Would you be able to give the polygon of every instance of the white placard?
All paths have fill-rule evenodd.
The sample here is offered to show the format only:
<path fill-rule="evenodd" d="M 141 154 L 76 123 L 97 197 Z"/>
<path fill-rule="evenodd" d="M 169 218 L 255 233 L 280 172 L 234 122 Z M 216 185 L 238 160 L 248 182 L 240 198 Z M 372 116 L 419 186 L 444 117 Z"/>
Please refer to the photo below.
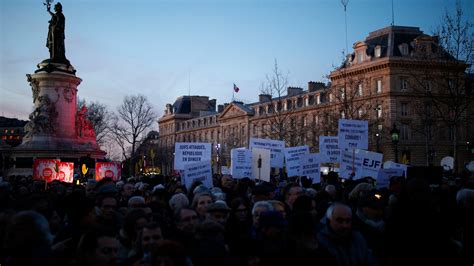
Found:
<path fill-rule="evenodd" d="M 271 151 L 271 161 L 270 163 L 271 167 L 277 168 L 281 168 L 283 167 L 284 157 L 284 151 L 285 145 L 284 141 L 274 140 L 268 139 L 250 138 L 249 147 L 251 149 L 255 148 L 266 149 Z"/>
<path fill-rule="evenodd" d="M 396 176 L 403 176 L 404 173 L 403 169 L 380 169 L 376 180 L 376 185 L 377 189 L 384 188 L 388 188 L 390 183 L 390 178 Z"/>
<path fill-rule="evenodd" d="M 183 170 L 185 167 L 185 165 L 200 162 L 207 161 L 211 161 L 212 146 L 211 143 L 192 143 L 177 142 L 175 145 L 174 170 Z"/>
<path fill-rule="evenodd" d="M 301 163 L 301 176 L 306 176 L 307 178 L 312 180 L 312 184 L 318 183 L 322 182 L 320 180 L 320 154 L 318 153 L 314 153 L 310 154 L 306 154 L 302 156 Z"/>
<path fill-rule="evenodd" d="M 404 164 L 396 163 L 392 161 L 387 161 L 383 163 L 383 168 L 388 169 L 402 169 L 404 172 L 403 176 L 407 177 L 407 171 L 408 165 Z"/>
<path fill-rule="evenodd" d="M 342 151 L 342 159 L 340 169 L 340 178 L 349 178 L 352 172 L 355 174 L 353 178 L 354 180 L 363 178 L 369 176 L 376 179 L 378 175 L 378 170 L 382 167 L 382 162 L 383 154 L 356 149 L 354 150 Z M 354 171 L 352 170 L 354 165 Z"/>
<path fill-rule="evenodd" d="M 231 171 L 229 167 L 225 166 L 221 166 L 221 174 L 224 175 L 231 175 Z"/>
<path fill-rule="evenodd" d="M 252 175 L 252 153 L 249 149 L 245 149 L 240 148 L 236 149 L 232 149 L 231 152 L 231 173 L 233 178 L 238 179 L 246 177 L 251 177 Z"/>
<path fill-rule="evenodd" d="M 339 147 L 339 137 L 337 136 L 320 136 L 319 139 L 319 150 L 321 162 L 328 163 L 340 163 L 341 159 L 341 151 Z"/>
<path fill-rule="evenodd" d="M 302 146 L 301 146 L 285 148 L 285 163 L 288 177 L 295 176 L 299 176 L 300 174 L 300 168 L 301 166 L 300 161 L 303 155 L 308 154 L 309 152 L 309 147 L 306 145 Z"/>
<path fill-rule="evenodd" d="M 270 150 L 265 149 L 253 148 L 251 152 L 252 152 L 252 178 L 256 180 L 265 181 L 269 182 L 270 180 L 270 160 L 271 162 L 270 155 Z"/>
<path fill-rule="evenodd" d="M 361 149 L 368 150 L 368 121 L 364 120 L 353 120 L 339 119 L 338 125 L 339 149 Z"/>
<path fill-rule="evenodd" d="M 211 162 L 209 161 L 205 161 L 201 162 L 189 164 L 186 164 L 183 172 L 183 176 L 184 182 L 187 188 L 189 189 L 193 183 L 193 182 L 197 181 L 201 181 L 206 187 L 210 188 L 213 186 L 212 177 L 212 173 Z"/>

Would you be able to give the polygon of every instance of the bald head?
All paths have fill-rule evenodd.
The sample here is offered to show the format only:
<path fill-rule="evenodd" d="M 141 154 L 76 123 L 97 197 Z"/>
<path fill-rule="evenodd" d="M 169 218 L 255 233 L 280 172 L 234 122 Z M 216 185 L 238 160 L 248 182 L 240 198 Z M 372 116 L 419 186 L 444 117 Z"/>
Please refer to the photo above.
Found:
<path fill-rule="evenodd" d="M 326 217 L 327 217 L 329 225 L 331 228 L 337 235 L 345 237 L 350 235 L 352 231 L 352 211 L 350 207 L 344 204 L 340 203 L 333 203 L 328 209 L 326 213 Z"/>

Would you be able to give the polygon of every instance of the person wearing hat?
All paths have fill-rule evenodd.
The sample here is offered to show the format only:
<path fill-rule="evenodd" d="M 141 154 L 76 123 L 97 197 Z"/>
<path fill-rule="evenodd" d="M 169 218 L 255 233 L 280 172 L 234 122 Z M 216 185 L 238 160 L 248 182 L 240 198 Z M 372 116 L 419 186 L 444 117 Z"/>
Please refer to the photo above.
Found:
<path fill-rule="evenodd" d="M 207 210 L 206 217 L 208 219 L 216 222 L 224 226 L 225 226 L 229 217 L 229 214 L 231 209 L 227 206 L 226 202 L 221 200 L 217 200 L 217 201 L 207 206 Z"/>

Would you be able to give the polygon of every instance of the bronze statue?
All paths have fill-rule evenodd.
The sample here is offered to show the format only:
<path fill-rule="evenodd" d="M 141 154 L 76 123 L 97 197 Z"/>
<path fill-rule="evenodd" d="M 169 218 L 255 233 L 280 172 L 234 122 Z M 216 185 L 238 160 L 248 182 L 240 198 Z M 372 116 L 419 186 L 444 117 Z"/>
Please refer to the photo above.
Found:
<path fill-rule="evenodd" d="M 64 42 L 65 36 L 65 17 L 62 12 L 62 5 L 58 2 L 54 7 L 55 13 L 50 12 L 51 4 L 52 0 L 47 0 L 46 7 L 51 16 L 51 20 L 49 22 L 49 28 L 47 40 L 46 45 L 48 47 L 50 55 L 50 62 L 59 63 L 64 63 L 69 64 L 69 62 L 66 58 L 65 53 L 65 46 Z"/>

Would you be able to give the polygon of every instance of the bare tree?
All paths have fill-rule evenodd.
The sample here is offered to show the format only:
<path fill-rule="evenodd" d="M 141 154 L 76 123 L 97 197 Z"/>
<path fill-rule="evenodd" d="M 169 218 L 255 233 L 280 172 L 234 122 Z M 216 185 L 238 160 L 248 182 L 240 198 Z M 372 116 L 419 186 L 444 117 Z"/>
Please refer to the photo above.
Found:
<path fill-rule="evenodd" d="M 459 140 L 460 141 L 460 131 L 462 128 L 467 129 L 469 124 L 473 122 L 472 117 L 473 98 L 466 86 L 466 77 L 471 71 L 471 64 L 473 63 L 474 41 L 474 36 L 472 30 L 473 25 L 465 17 L 458 1 L 453 15 L 447 9 L 440 24 L 435 33 L 435 37 L 431 39 L 427 38 L 421 38 L 412 44 L 413 50 L 411 55 L 413 59 L 417 60 L 419 67 L 414 69 L 411 74 L 414 83 L 413 90 L 419 94 L 420 96 L 429 100 L 433 108 L 434 115 L 444 129 L 448 131 L 448 135 L 452 145 L 452 155 L 457 162 Z M 433 125 L 427 124 L 427 128 Z M 463 134 L 467 137 L 468 133 Z"/>
<path fill-rule="evenodd" d="M 266 75 L 266 83 L 261 86 L 261 93 L 269 96 L 270 100 L 267 104 L 267 110 L 264 114 L 266 120 L 263 127 L 263 132 L 265 136 L 273 139 L 289 141 L 291 136 L 296 132 L 297 128 L 295 124 L 291 124 L 293 120 L 292 116 L 295 110 L 295 106 L 286 102 L 286 98 L 284 95 L 287 90 L 288 80 L 287 76 L 282 73 L 278 66 L 277 60 L 275 60 L 274 67 L 271 75 Z"/>
<path fill-rule="evenodd" d="M 144 95 L 134 95 L 132 96 L 126 96 L 121 104 L 117 109 L 117 114 L 112 121 L 112 126 L 113 138 L 120 147 L 122 151 L 122 154 L 125 159 L 133 158 L 137 145 L 142 138 L 145 131 L 151 127 L 156 118 L 156 114 L 154 113 L 153 108 Z"/>

